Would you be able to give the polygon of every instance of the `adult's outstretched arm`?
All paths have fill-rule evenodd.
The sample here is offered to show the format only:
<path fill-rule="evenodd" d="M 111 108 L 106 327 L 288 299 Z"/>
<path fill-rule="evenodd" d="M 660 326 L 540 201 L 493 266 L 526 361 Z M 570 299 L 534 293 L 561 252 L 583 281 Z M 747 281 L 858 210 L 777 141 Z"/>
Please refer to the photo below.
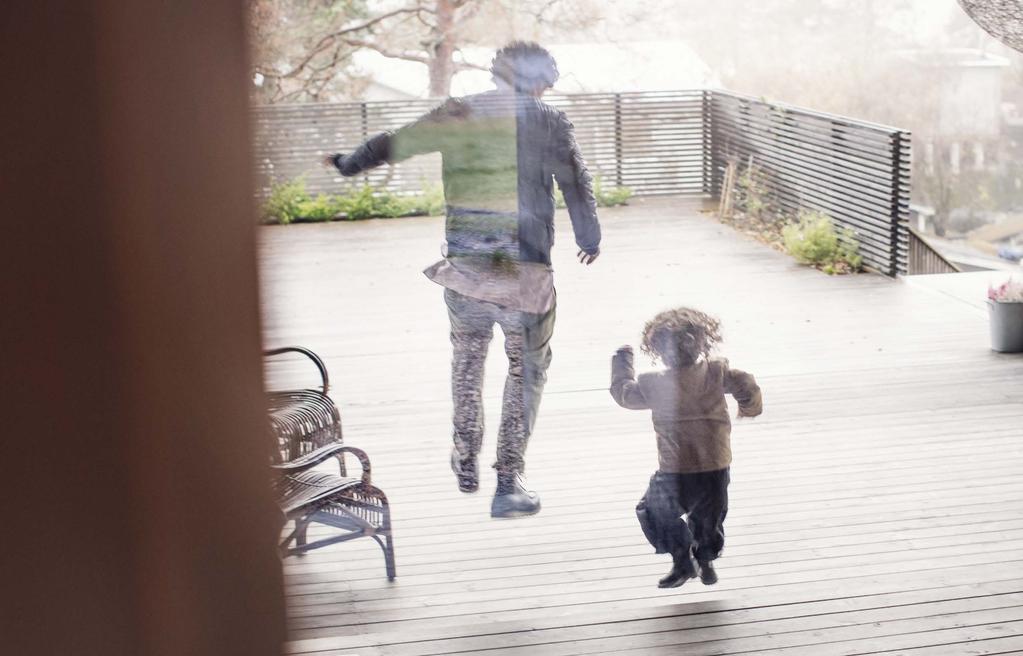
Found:
<path fill-rule="evenodd" d="M 442 104 L 416 120 L 395 131 L 385 131 L 373 136 L 348 154 L 335 154 L 328 157 L 327 161 L 346 177 L 354 176 L 383 164 L 399 162 L 419 154 L 442 150 L 445 139 L 455 120 L 465 117 L 468 110 L 464 103 L 456 99 L 449 99 Z"/>

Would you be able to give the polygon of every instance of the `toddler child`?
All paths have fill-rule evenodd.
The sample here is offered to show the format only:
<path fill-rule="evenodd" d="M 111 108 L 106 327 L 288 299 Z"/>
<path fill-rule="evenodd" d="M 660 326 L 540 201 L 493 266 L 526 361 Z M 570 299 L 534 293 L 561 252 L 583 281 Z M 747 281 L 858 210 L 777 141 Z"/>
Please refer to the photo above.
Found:
<path fill-rule="evenodd" d="M 718 320 L 692 308 L 678 308 L 659 313 L 644 327 L 641 348 L 656 361 L 661 359 L 666 369 L 635 377 L 632 347 L 623 345 L 612 358 L 611 395 L 620 406 L 630 409 L 650 409 L 657 441 L 659 467 L 650 480 L 649 487 L 636 509 L 643 531 L 657 553 L 671 553 L 674 568 L 657 584 L 663 588 L 677 587 L 698 575 L 706 586 L 718 582 L 712 563 L 722 553 L 731 457 L 730 442 L 731 425 L 724 395 L 731 393 L 739 404 L 739 417 L 754 417 L 762 413 L 762 394 L 752 375 L 729 366 L 727 360 L 708 357 L 712 349 L 721 340 Z"/>

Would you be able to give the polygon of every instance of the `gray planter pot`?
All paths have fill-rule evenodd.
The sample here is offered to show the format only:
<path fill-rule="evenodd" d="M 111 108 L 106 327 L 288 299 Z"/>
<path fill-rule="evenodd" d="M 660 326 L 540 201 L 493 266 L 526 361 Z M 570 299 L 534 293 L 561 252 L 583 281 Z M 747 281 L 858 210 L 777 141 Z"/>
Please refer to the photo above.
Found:
<path fill-rule="evenodd" d="M 1023 303 L 1017 302 L 999 302 L 989 301 L 990 313 L 991 348 L 995 351 L 1008 353 L 1023 352 Z"/>

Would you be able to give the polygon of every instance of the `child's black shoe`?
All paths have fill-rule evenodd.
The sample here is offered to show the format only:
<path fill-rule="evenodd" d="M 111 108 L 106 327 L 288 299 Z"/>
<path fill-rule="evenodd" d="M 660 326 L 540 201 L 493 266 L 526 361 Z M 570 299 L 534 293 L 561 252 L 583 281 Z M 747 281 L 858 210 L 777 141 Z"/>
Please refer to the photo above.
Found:
<path fill-rule="evenodd" d="M 705 585 L 713 585 L 718 582 L 718 577 L 712 565 L 711 561 L 698 561 L 699 569 L 699 575 L 701 582 Z"/>
<path fill-rule="evenodd" d="M 659 588 L 673 588 L 681 586 L 687 581 L 696 577 L 697 573 L 690 558 L 676 559 L 672 569 L 666 576 L 659 580 L 658 585 Z"/>

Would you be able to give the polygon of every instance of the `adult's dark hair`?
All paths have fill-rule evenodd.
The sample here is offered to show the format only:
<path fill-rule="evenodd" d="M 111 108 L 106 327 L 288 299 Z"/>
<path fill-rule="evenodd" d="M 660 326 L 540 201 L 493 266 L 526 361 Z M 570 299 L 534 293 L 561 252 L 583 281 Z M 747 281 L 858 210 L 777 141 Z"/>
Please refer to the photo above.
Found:
<path fill-rule="evenodd" d="M 534 93 L 547 90 L 555 84 L 559 77 L 559 73 L 556 62 L 550 52 L 535 42 L 514 41 L 499 50 L 492 61 L 491 71 L 494 76 L 510 84 L 518 91 L 526 93 Z"/>

